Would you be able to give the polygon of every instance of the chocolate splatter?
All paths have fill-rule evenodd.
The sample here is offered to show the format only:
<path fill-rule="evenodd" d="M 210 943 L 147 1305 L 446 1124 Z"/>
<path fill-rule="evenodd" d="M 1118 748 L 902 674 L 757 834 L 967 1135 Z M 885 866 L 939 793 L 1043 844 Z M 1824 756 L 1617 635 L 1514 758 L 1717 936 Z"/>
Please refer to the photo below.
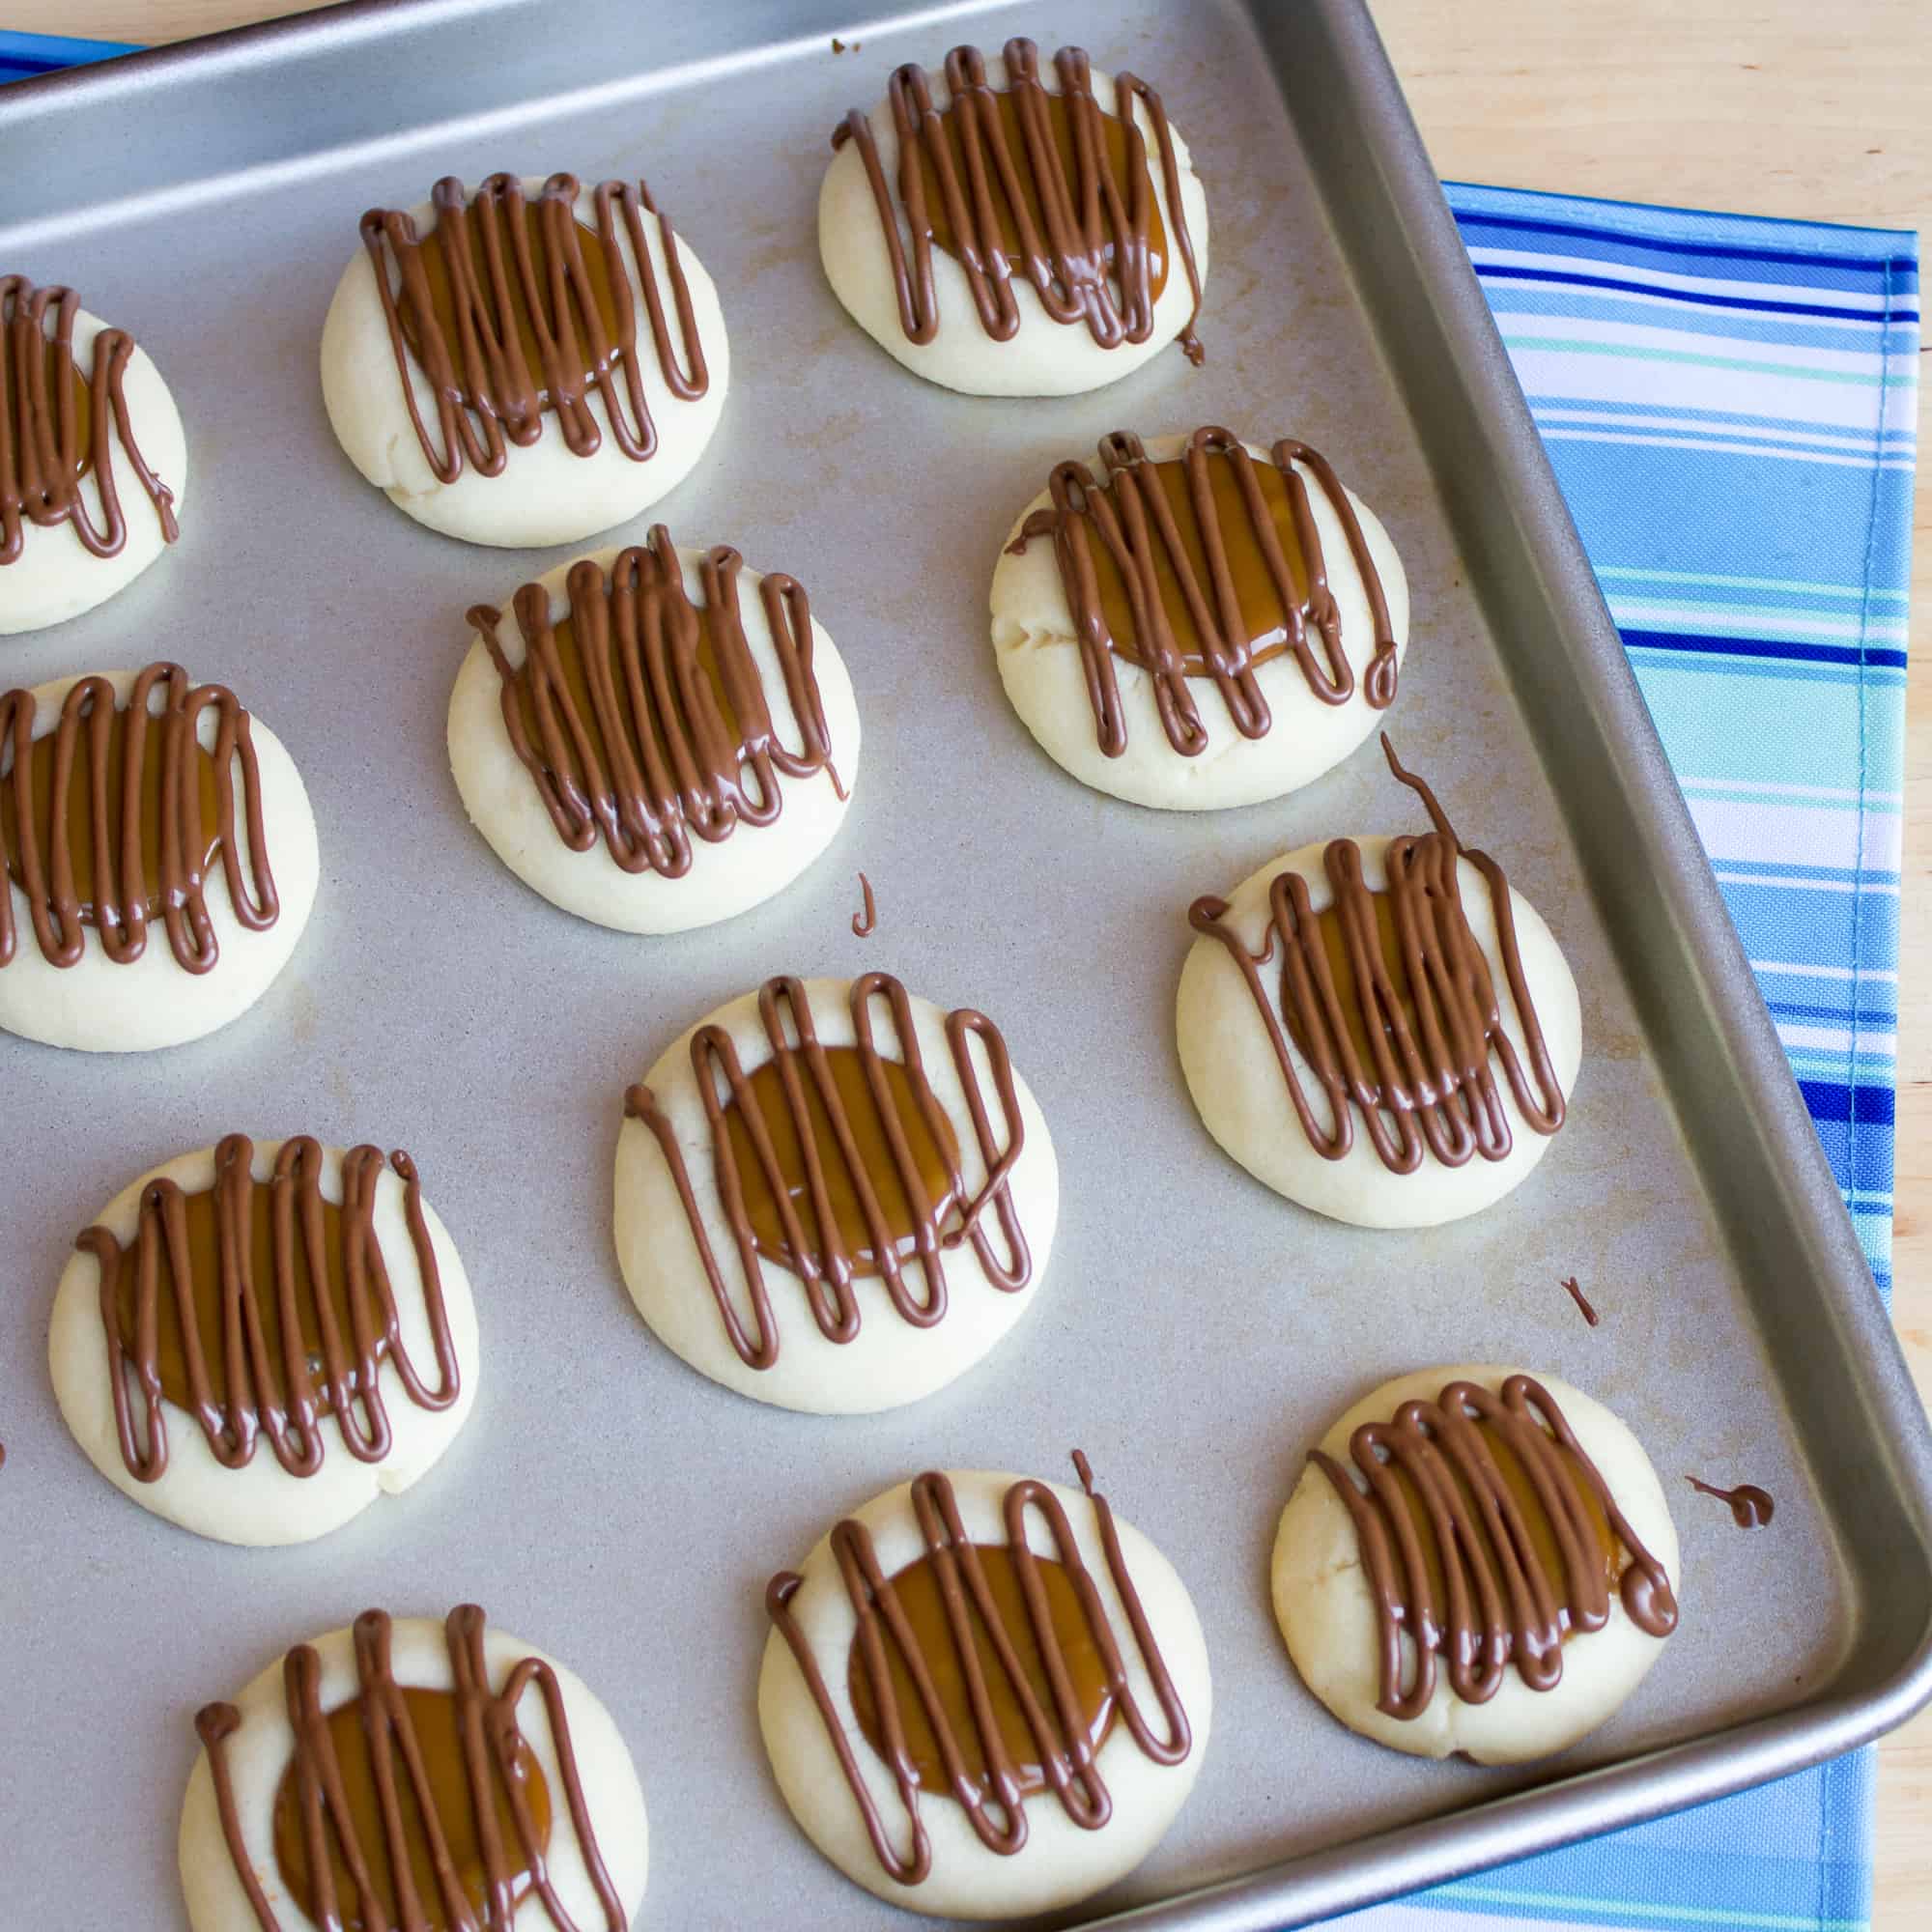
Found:
<path fill-rule="evenodd" d="M 1747 1484 L 1726 1490 L 1713 1486 L 1695 1477 L 1686 1477 L 1687 1482 L 1699 1492 L 1725 1502 L 1737 1526 L 1747 1529 L 1765 1526 L 1771 1522 L 1775 1509 L 1775 1499 L 1761 1488 Z"/>

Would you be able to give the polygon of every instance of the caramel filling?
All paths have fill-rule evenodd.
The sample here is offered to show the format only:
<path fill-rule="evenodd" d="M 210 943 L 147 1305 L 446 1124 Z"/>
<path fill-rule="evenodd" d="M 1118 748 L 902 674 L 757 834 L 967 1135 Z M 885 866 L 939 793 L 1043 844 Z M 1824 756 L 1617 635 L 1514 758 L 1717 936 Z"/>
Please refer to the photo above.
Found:
<path fill-rule="evenodd" d="M 1373 1084 L 1375 1062 L 1371 1040 L 1371 1006 L 1376 1013 L 1372 1024 L 1401 1066 L 1393 1027 L 1382 1008 L 1357 980 L 1340 904 L 1334 901 L 1315 917 L 1316 929 L 1333 980 L 1340 1010 L 1360 1065 Z M 1416 1003 L 1401 952 L 1392 893 L 1385 890 L 1369 893 L 1381 964 L 1411 1040 L 1416 1037 L 1419 1023 Z M 1283 1009 L 1292 1040 L 1304 1057 L 1313 1057 L 1298 1001 L 1284 998 Z M 1378 1087 L 1378 1096 L 1385 1101 L 1388 1095 Z"/>
<path fill-rule="evenodd" d="M 1503 1487 L 1518 1507 L 1536 1569 L 1547 1578 L 1558 1605 L 1558 1624 L 1565 1641 L 1572 1633 L 1577 1605 L 1558 1537 L 1527 1469 L 1503 1434 L 1486 1420 L 1473 1425 L 1494 1463 Z M 1562 1482 L 1580 1501 L 1605 1583 L 1614 1592 L 1630 1559 L 1611 1527 L 1601 1499 L 1573 1453 L 1561 1443 L 1552 1443 L 1551 1452 L 1562 1472 Z M 1440 1609 L 1450 1602 L 1441 1552 L 1423 1494 L 1407 1471 L 1398 1463 L 1388 1465 L 1415 1530 L 1433 1603 Z M 1500 1577 L 1509 1571 L 1484 1520 L 1476 1494 L 1455 1463 L 1449 1464 L 1463 1509 L 1457 1536 L 1478 1541 L 1493 1574 Z M 1413 1631 L 1415 1620 L 1413 1605 L 1398 1603 L 1395 1615 Z M 1450 1632 L 1440 1628 L 1432 1634 L 1435 1648 L 1446 1649 Z"/>
<path fill-rule="evenodd" d="M 952 1205 L 958 1146 L 941 1113 L 942 1140 L 936 1142 L 906 1069 L 898 1061 L 879 1061 L 892 1119 L 882 1116 L 858 1048 L 838 1046 L 821 1049 L 868 1190 L 877 1204 L 895 1252 L 906 1254 L 923 1222 L 938 1223 Z M 800 1054 L 793 1062 L 805 1101 L 809 1136 L 840 1246 L 860 1276 L 883 1272 L 858 1180 L 811 1073 L 810 1058 Z M 764 1124 L 788 1201 L 797 1216 L 811 1257 L 828 1253 L 814 1202 L 810 1172 L 776 1058 L 748 1076 L 749 1099 Z M 735 1097 L 723 1116 L 743 1189 L 745 1211 L 757 1252 L 789 1267 L 800 1266 L 783 1231 L 780 1208 L 740 1102 Z M 894 1136 L 901 1136 L 925 1201 L 910 1201 L 893 1148 Z"/>
<path fill-rule="evenodd" d="M 188 1272 L 185 1285 L 174 1272 L 163 1218 L 156 1246 L 158 1262 L 154 1362 L 165 1399 L 191 1412 L 196 1408 L 179 1298 L 185 1291 L 193 1307 L 194 1348 L 201 1355 L 213 1404 L 225 1407 L 229 1394 L 218 1188 L 180 1197 Z M 360 1388 L 346 1263 L 342 1208 L 317 1196 L 323 1281 L 313 1273 L 300 1196 L 293 1198 L 288 1278 L 316 1406 L 327 1412 L 331 1406 L 318 1289 L 326 1291 L 351 1391 Z M 284 1375 L 284 1329 L 275 1253 L 271 1181 L 251 1182 L 246 1251 L 248 1292 L 261 1328 L 270 1388 L 255 1387 L 253 1361 L 247 1363 L 248 1385 L 254 1406 L 286 1408 L 290 1402 Z M 138 1239 L 122 1251 L 115 1287 L 120 1332 L 136 1350 L 141 1245 Z M 384 1308 L 371 1305 L 363 1314 L 378 1362 L 387 1351 Z"/>
<path fill-rule="evenodd" d="M 345 1835 L 325 1793 L 322 1812 L 337 1918 L 345 1932 L 370 1932 L 402 1924 L 435 1932 L 484 1922 L 488 1869 L 460 1731 L 458 1700 L 447 1691 L 409 1688 L 390 1692 L 403 1706 L 400 1725 L 358 1695 L 327 1714 L 328 1756 L 339 1771 L 351 1828 Z M 325 1923 L 316 1876 L 310 1867 L 299 1782 L 293 1762 L 278 1785 L 273 1809 L 273 1840 L 280 1876 L 308 1919 Z M 372 1727 L 388 1726 L 391 1771 L 418 1916 L 405 1914 L 392 1860 L 371 1744 Z M 499 1772 L 492 1772 L 490 1801 L 514 1909 L 531 1889 L 533 1878 L 509 1788 Z M 547 1780 L 527 1742 L 517 1738 L 512 1774 L 540 1854 L 551 1838 L 552 1809 Z M 443 1835 L 451 1877 L 469 1907 L 467 1919 L 449 1908 L 425 1824 L 424 1805 L 405 1754 L 403 1740 L 413 1735 L 433 1815 Z M 378 1907 L 371 1912 L 344 1856 L 344 1836 L 360 1851 Z"/>
<path fill-rule="evenodd" d="M 668 672 L 660 682 L 650 677 L 647 658 L 639 661 L 636 684 L 627 671 L 615 618 L 615 602 L 605 593 L 611 616 L 603 627 L 598 681 L 610 695 L 626 760 L 649 768 L 648 750 L 674 785 L 692 781 L 697 775 L 686 771 L 686 748 L 710 744 L 712 734 L 700 728 L 695 712 L 705 709 L 707 696 L 727 739 L 744 753 L 742 726 L 729 700 L 719 664 L 708 607 L 688 605 L 699 627 L 695 662 L 704 680 L 687 693 Z M 554 622 L 553 634 L 563 681 L 589 739 L 606 783 L 620 765 L 606 731 L 607 707 L 594 696 L 587 663 L 571 615 L 566 614 Z M 510 680 L 529 745 L 545 747 L 527 657 Z M 545 773 L 586 795 L 597 789 L 566 729 L 564 733 L 566 770 L 558 771 L 547 755 L 540 760 Z M 668 625 L 684 600 L 672 604 L 661 586 L 648 586 L 641 595 L 638 621 L 641 632 L 657 611 Z"/>
<path fill-rule="evenodd" d="M 25 445 L 30 412 L 22 408 L 18 387 L 28 382 L 26 371 L 14 368 L 14 355 L 8 352 L 11 331 L 0 326 L 0 383 L 6 384 L 4 413 L 11 463 L 10 473 L 18 479 L 31 473 L 43 474 L 38 463 L 30 462 Z M 69 362 L 69 415 L 73 424 L 73 463 L 70 474 L 76 481 L 91 470 L 94 412 L 92 387 L 76 357 Z M 45 393 L 49 406 L 45 421 L 50 449 L 57 457 L 62 424 L 58 409 L 60 350 L 53 338 L 44 338 Z"/>
<path fill-rule="evenodd" d="M 611 265 L 600 235 L 580 221 L 562 216 L 560 205 L 542 198 L 522 205 L 521 242 L 531 265 L 529 277 L 519 271 L 518 238 L 510 225 L 504 201 L 481 193 L 469 203 L 466 215 L 470 277 L 480 292 L 493 335 L 506 355 L 513 335 L 541 411 L 556 406 L 530 300 L 531 289 L 543 292 L 544 321 L 560 355 L 569 357 L 560 379 L 570 395 L 582 395 L 613 358 L 623 325 L 612 286 Z M 475 365 L 463 348 L 465 336 L 452 285 L 451 248 L 445 225 L 455 218 L 447 213 L 420 242 L 417 254 L 426 276 L 436 328 L 452 353 L 461 382 Z M 574 274 L 568 251 L 558 260 L 551 239 L 560 233 L 575 241 L 609 352 L 601 361 L 594 353 L 582 296 L 583 282 Z M 399 300 L 399 321 L 411 354 L 424 363 L 422 329 L 412 300 Z M 461 394 L 466 407 L 486 406 L 492 399 L 467 381 Z M 506 385 L 493 382 L 491 391 L 504 394 Z"/>
<path fill-rule="evenodd" d="M 1047 1739 L 1037 1738 L 970 1590 L 962 1589 L 961 1606 L 1001 1745 L 1024 1797 L 1046 1788 L 1045 1759 L 1067 1756 L 1062 1715 L 1036 1635 L 1014 1555 L 1007 1546 L 973 1545 L 1000 1626 L 1033 1698 L 1053 1731 Z M 890 1577 L 888 1584 L 928 1672 L 969 1784 L 983 1792 L 989 1781 L 984 1742 L 970 1699 L 966 1664 L 951 1625 L 935 1559 L 926 1554 Z M 1036 1555 L 1035 1562 L 1084 1740 L 1097 1750 L 1117 1714 L 1103 1660 L 1068 1573 L 1057 1560 Z M 908 1763 L 919 1787 L 945 1795 L 953 1789 L 934 1725 L 890 1624 L 882 1615 L 879 1627 Z M 861 1644 L 855 1640 L 848 1661 L 848 1687 L 855 1715 L 866 1738 L 887 1762 L 894 1762 Z"/>
<path fill-rule="evenodd" d="M 1238 605 L 1239 625 L 1231 627 L 1214 592 L 1214 580 L 1183 457 L 1122 467 L 1106 485 L 1124 528 L 1131 528 L 1120 505 L 1124 492 L 1142 488 L 1134 479 L 1151 473 L 1166 505 L 1218 639 L 1245 646 L 1248 665 L 1263 663 L 1289 649 L 1291 613 L 1284 608 L 1230 456 L 1215 452 L 1206 465 L 1214 521 Z M 1183 591 L 1169 544 L 1160 538 L 1143 501 L 1161 607 L 1187 676 L 1208 676 L 1210 667 L 1199 624 Z M 1117 654 L 1139 665 L 1147 663 L 1126 582 L 1114 556 L 1083 510 L 1107 634 Z M 1273 462 L 1252 462 L 1251 468 L 1300 606 L 1308 601 L 1308 577 L 1286 477 Z"/>
<path fill-rule="evenodd" d="M 93 729 L 83 721 L 73 746 L 72 766 L 64 801 L 67 846 L 81 921 L 99 924 L 97 884 L 105 872 L 109 901 L 125 911 L 129 903 L 122 871 L 128 711 L 123 707 L 112 714 L 102 775 L 94 777 L 89 748 Z M 151 920 L 162 911 L 165 745 L 170 720 L 143 712 L 139 825 L 143 904 Z M 196 876 L 205 876 L 219 848 L 220 805 L 214 758 L 197 743 L 194 749 L 196 779 L 190 821 L 182 827 L 182 862 Z M 41 873 L 50 893 L 57 893 L 52 865 L 56 753 L 60 733 L 56 730 L 35 740 L 30 751 L 28 780 Z M 0 781 L 0 838 L 4 838 L 9 878 L 24 891 L 21 828 L 15 778 L 11 769 Z M 105 867 L 94 841 L 95 798 L 104 796 Z"/>
<path fill-rule="evenodd" d="M 1107 172 L 1118 191 L 1123 212 L 1131 213 L 1137 185 L 1148 214 L 1149 299 L 1157 300 L 1166 283 L 1168 269 L 1166 233 L 1143 153 L 1137 171 L 1130 161 L 1129 128 L 1117 116 L 1098 110 Z M 991 92 L 1008 154 L 1011 156 L 1022 204 L 1042 245 L 1055 231 L 1043 205 L 1016 93 L 1004 90 Z M 1063 204 L 1077 224 L 1084 216 L 1078 151 L 1066 96 L 1043 96 L 1057 159 Z M 986 188 L 997 221 L 1007 263 L 1016 273 L 1026 272 L 1018 218 L 992 144 L 984 141 Z M 929 137 L 919 144 L 918 153 L 932 242 L 956 260 L 963 255 L 930 151 Z M 976 101 L 976 131 L 983 131 L 984 94 L 953 99 L 938 117 L 955 177 L 970 209 L 974 201 L 973 179 L 958 127 L 964 99 Z M 1114 273 L 1116 252 L 1110 224 L 1103 221 L 1097 263 L 1103 273 Z"/>

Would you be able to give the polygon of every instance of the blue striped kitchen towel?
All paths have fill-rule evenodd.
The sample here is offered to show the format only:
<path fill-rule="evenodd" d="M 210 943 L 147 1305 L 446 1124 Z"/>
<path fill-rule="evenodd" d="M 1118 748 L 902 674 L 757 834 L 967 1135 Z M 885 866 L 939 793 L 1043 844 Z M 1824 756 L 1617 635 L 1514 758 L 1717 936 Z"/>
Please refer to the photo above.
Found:
<path fill-rule="evenodd" d="M 1914 234 L 1785 222 L 1452 184 L 1449 201 L 1884 1295 L 1889 1293 L 1906 645 L 1919 322 Z M 1723 1928 L 1737 1932 L 1862 1932 L 1870 1917 L 1873 1758 L 1869 1750 L 1730 1800 L 1451 1885 L 1349 1920 L 1352 1932 L 1467 1931 L 1471 1917 L 1513 1927 Z"/>
<path fill-rule="evenodd" d="M 1884 1294 L 1889 1291 L 1905 668 L 1918 329 L 1916 236 L 1451 185 L 1448 196 Z M 1350 1932 L 1468 1931 L 1471 1917 L 1524 1927 L 1696 1928 L 1708 1932 L 1863 1932 L 1869 1921 L 1873 1757 L 1868 1751 L 1725 1802 L 1514 1865 L 1354 1917 Z M 33 71 L 123 49 L 0 35 L 0 79 L 10 60 Z"/>
<path fill-rule="evenodd" d="M 139 50 L 135 46 L 120 43 L 31 34 L 0 29 L 0 83 L 30 77 Z"/>

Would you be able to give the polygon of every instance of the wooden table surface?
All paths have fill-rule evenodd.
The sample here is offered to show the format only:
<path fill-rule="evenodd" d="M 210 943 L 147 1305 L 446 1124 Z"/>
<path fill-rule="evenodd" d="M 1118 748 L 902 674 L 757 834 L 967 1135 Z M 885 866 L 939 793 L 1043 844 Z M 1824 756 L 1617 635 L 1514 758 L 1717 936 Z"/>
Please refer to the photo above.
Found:
<path fill-rule="evenodd" d="M 1447 178 L 1789 216 L 1932 231 L 1932 31 L 1923 0 L 1370 0 L 1438 170 Z M 1922 1394 L 1932 1392 L 1932 899 L 1924 890 L 1932 857 L 1932 441 L 1918 491 L 1905 835 L 1904 969 L 1901 973 L 1895 1318 Z M 1923 1932 L 1932 1904 L 1932 1712 L 1882 1746 L 1873 1932 Z M 282 0 L 0 0 L 0 21 L 13 28 L 151 43 L 304 10 Z"/>

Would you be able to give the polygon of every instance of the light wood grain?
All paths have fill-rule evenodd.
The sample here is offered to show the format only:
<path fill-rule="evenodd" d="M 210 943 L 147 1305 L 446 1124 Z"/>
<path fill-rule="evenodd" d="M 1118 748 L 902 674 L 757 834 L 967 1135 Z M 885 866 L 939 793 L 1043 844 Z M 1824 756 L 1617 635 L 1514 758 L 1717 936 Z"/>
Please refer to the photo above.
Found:
<path fill-rule="evenodd" d="M 1773 214 L 1919 229 L 1932 224 L 1932 34 L 1924 0 L 1371 0 L 1439 172 L 1452 178 Z M 1918 503 L 1909 738 L 1897 1162 L 1896 1320 L 1921 1391 L 1932 1391 L 1932 489 L 1922 469 Z M 1882 1747 L 1874 1932 L 1922 1932 L 1932 1915 L 1932 1713 Z M 7 25 L 44 32 L 153 43 L 304 10 L 280 0 L 0 0 Z"/>

